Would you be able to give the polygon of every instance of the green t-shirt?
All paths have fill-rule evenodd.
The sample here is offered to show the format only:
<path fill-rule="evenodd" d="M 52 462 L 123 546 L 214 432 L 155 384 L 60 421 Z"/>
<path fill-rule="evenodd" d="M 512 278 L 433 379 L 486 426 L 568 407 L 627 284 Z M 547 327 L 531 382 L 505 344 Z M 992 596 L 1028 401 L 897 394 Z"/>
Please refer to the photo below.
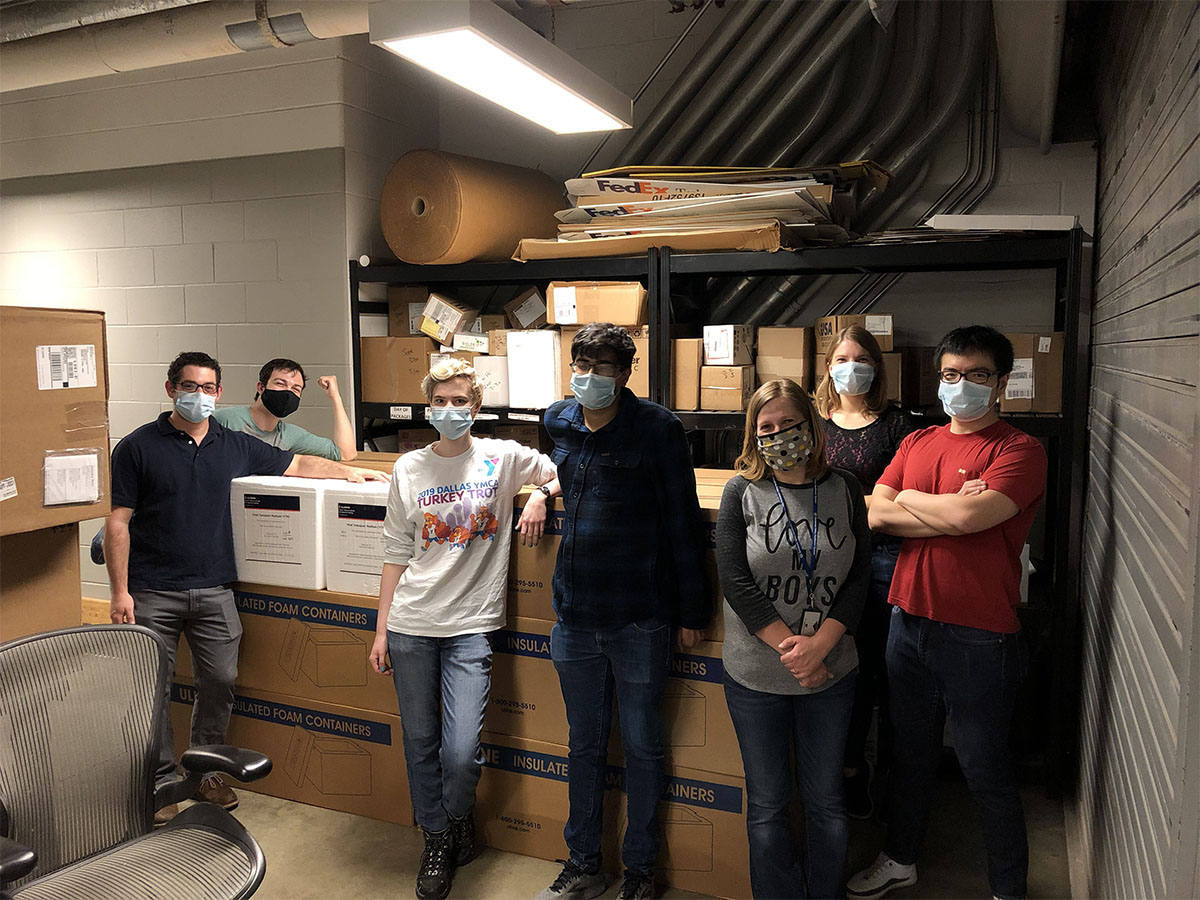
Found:
<path fill-rule="evenodd" d="M 280 420 L 272 431 L 264 431 L 255 424 L 248 406 L 218 407 L 212 415 L 222 426 L 251 435 L 273 446 L 300 454 L 323 457 L 336 461 L 342 460 L 341 451 L 331 439 L 317 436 L 298 426 Z"/>

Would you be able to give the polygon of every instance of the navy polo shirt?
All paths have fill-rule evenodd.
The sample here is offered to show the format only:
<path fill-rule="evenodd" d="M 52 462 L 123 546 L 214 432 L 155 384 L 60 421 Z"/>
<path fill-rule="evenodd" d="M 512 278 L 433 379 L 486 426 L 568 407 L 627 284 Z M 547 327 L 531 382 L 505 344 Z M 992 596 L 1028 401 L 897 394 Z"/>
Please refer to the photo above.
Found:
<path fill-rule="evenodd" d="M 182 590 L 219 586 L 237 580 L 230 509 L 231 479 L 251 475 L 281 475 L 288 468 L 295 454 L 271 446 L 252 436 L 227 429 L 210 416 L 208 431 L 198 448 L 190 436 L 169 422 L 170 413 L 165 411 L 153 422 L 143 425 L 121 440 L 113 452 L 111 464 L 112 504 L 134 510 L 130 525 L 131 542 L 128 575 L 129 590 Z"/>

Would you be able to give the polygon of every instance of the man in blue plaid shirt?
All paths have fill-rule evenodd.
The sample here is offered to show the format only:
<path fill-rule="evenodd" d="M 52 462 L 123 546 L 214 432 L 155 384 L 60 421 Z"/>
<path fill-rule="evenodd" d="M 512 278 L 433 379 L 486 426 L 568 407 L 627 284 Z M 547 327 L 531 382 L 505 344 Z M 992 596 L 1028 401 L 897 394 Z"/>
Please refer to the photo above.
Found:
<path fill-rule="evenodd" d="M 636 397 L 627 387 L 636 347 L 624 329 L 605 323 L 590 323 L 579 330 L 571 344 L 573 399 L 554 403 L 545 414 L 545 427 L 553 440 L 558 479 L 548 490 L 564 497 L 565 524 L 552 585 L 557 621 L 551 633 L 551 654 L 560 679 L 569 726 L 569 816 L 564 835 L 570 854 L 558 879 L 539 895 L 539 900 L 587 900 L 604 892 L 607 885 L 601 869 L 603 798 L 614 690 L 618 704 L 625 761 L 628 825 L 621 850 L 625 871 L 619 898 L 639 898 L 653 896 L 653 868 L 659 844 L 655 816 L 665 785 L 660 712 L 672 645 L 686 649 L 698 642 L 712 615 L 712 598 L 704 567 L 705 530 L 698 503 L 691 454 L 679 418 L 661 406 Z"/>

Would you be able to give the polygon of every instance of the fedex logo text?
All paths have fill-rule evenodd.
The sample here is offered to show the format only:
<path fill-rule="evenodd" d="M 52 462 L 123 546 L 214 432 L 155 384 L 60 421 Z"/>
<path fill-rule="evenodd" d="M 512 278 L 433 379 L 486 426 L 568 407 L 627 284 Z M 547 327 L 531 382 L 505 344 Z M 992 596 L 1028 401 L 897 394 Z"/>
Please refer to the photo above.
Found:
<path fill-rule="evenodd" d="M 669 187 L 657 187 L 649 182 L 640 181 L 629 184 L 624 184 L 603 180 L 597 180 L 597 186 L 600 191 L 637 193 L 644 194 L 663 194 L 668 193 Z"/>

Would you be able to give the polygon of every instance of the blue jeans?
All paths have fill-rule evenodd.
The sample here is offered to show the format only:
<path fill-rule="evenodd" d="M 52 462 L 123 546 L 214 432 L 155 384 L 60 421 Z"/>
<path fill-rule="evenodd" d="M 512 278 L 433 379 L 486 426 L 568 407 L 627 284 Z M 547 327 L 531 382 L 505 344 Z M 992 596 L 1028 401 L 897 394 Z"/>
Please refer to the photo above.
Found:
<path fill-rule="evenodd" d="M 746 777 L 747 811 L 751 887 L 754 898 L 835 898 L 844 896 L 848 827 L 843 794 L 842 762 L 857 677 L 855 670 L 824 691 L 801 695 L 781 695 L 750 690 L 726 676 L 724 684 L 727 704 L 740 747 Z M 789 816 L 792 780 L 793 747 L 796 777 L 803 798 L 805 831 L 803 860 L 797 856 Z"/>
<path fill-rule="evenodd" d="M 891 732 L 888 711 L 885 653 L 890 620 L 889 591 L 898 556 L 898 547 L 888 541 L 874 547 L 871 559 L 871 581 L 865 606 L 854 636 L 859 662 L 859 671 L 844 761 L 845 767 L 859 769 L 866 765 L 865 748 L 876 703 L 880 710 L 877 735 L 876 761 L 879 768 L 887 768 L 891 753 Z"/>
<path fill-rule="evenodd" d="M 905 864 L 917 863 L 923 842 L 942 743 L 944 721 L 949 716 L 956 754 L 977 807 L 988 858 L 988 876 L 992 893 L 1001 898 L 1025 897 L 1027 889 L 1028 851 L 1024 816 L 1008 746 L 1009 732 L 1017 690 L 1028 662 L 1023 636 L 943 623 L 911 615 L 896 607 L 892 611 L 887 653 L 888 674 L 894 737 L 890 817 L 885 850 L 892 859 Z"/>
<path fill-rule="evenodd" d="M 560 680 L 569 727 L 568 781 L 569 813 L 563 835 L 573 861 L 590 871 L 601 865 L 605 779 L 614 689 L 618 704 L 625 761 L 628 822 L 622 848 L 624 867 L 641 872 L 652 871 L 660 842 L 656 814 L 666 784 L 662 740 L 662 704 L 673 634 L 669 624 L 649 629 L 633 624 L 607 631 L 575 629 L 558 622 L 551 631 L 551 655 Z"/>
<path fill-rule="evenodd" d="M 459 819 L 472 810 L 483 761 L 480 734 L 489 694 L 492 651 L 488 634 L 468 634 L 443 638 L 408 635 L 389 631 L 387 637 L 400 713 L 409 786 L 417 824 L 427 831 L 441 831 L 449 825 L 448 815 Z"/>

